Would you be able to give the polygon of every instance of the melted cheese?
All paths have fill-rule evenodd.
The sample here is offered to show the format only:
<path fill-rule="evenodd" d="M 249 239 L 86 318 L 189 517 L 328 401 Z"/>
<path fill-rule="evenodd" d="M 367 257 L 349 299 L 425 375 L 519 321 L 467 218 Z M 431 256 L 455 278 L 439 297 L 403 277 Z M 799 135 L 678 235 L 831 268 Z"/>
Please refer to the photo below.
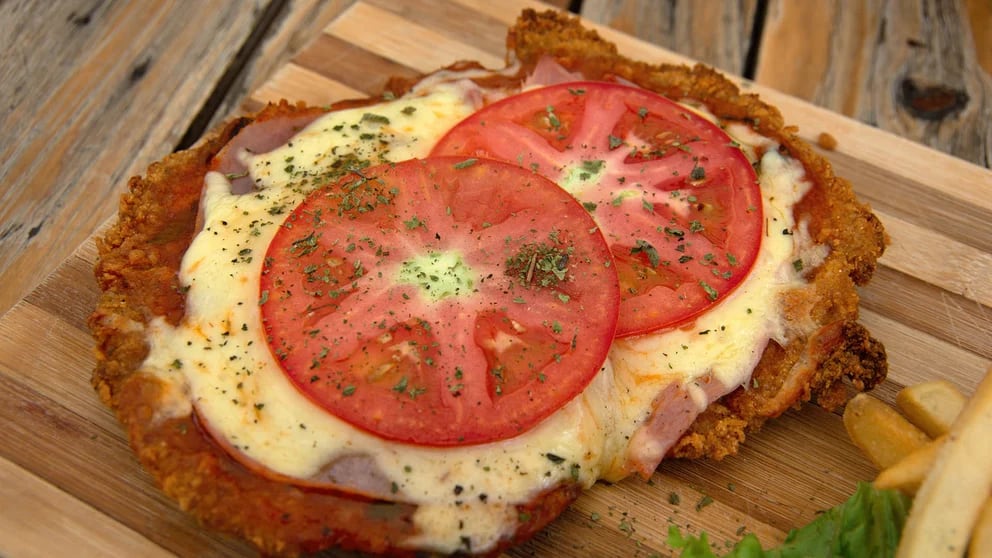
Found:
<path fill-rule="evenodd" d="M 800 281 L 792 265 L 796 251 L 794 235 L 767 234 L 754 270 L 730 297 L 686 328 L 617 341 L 601 371 L 582 394 L 533 429 L 513 439 L 472 447 L 430 448 L 388 442 L 353 427 L 314 405 L 293 386 L 269 351 L 260 323 L 258 280 L 265 252 L 282 219 L 337 159 L 350 156 L 373 161 L 396 161 L 426 156 L 435 139 L 476 108 L 483 96 L 464 82 L 432 84 L 400 99 L 370 108 L 333 112 L 314 122 L 284 147 L 262 155 L 243 154 L 258 189 L 249 195 L 232 195 L 227 178 L 214 172 L 207 176 L 204 199 L 205 225 L 184 256 L 180 279 L 188 289 L 186 317 L 177 328 L 156 320 L 149 330 L 150 353 L 142 368 L 172 387 L 159 412 L 163 416 L 187 415 L 195 408 L 215 435 L 264 468 L 297 479 L 335 479 L 383 497 L 419 504 L 415 519 L 420 534 L 406 544 L 443 552 L 462 550 L 484 551 L 514 531 L 519 519 L 514 505 L 530 501 L 537 493 L 571 480 L 590 487 L 598 478 L 619 479 L 629 471 L 625 463 L 630 441 L 651 415 L 655 396 L 674 381 L 686 385 L 700 410 L 710 402 L 696 382 L 711 376 L 728 387 L 746 383 L 768 340 L 782 337 L 777 296 Z M 801 166 L 768 148 L 760 163 L 765 216 L 775 223 L 768 230 L 794 229 L 791 207 L 805 192 Z M 337 466 L 355 459 L 369 472 L 357 477 Z M 741 143 L 768 143 L 764 138 L 739 137 Z"/>

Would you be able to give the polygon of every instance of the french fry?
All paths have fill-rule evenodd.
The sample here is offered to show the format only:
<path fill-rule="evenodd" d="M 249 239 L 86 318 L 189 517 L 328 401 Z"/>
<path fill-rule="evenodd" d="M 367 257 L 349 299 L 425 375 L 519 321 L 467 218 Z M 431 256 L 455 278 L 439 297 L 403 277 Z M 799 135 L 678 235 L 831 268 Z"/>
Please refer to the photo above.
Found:
<path fill-rule="evenodd" d="M 877 399 L 860 392 L 848 402 L 843 415 L 843 421 L 850 438 L 879 469 L 884 469 L 893 465 L 909 454 L 927 444 L 931 440 L 923 431 L 913 425 L 894 409 Z"/>
<path fill-rule="evenodd" d="M 917 384 L 904 388 L 897 394 L 895 401 L 897 408 L 915 425 L 932 437 L 937 437 L 947 433 L 954 421 L 965 405 L 967 398 L 952 384 L 945 380 L 935 380 Z"/>
<path fill-rule="evenodd" d="M 992 496 L 986 500 L 978 520 L 972 533 L 969 548 L 969 556 L 972 558 L 979 558 L 992 556 Z"/>
<path fill-rule="evenodd" d="M 906 456 L 891 466 L 884 469 L 879 473 L 874 482 L 875 487 L 879 489 L 895 489 L 911 496 L 915 494 L 932 467 L 939 449 L 943 443 L 944 438 L 942 437 L 931 441 Z"/>
<path fill-rule="evenodd" d="M 899 490 L 908 495 L 915 495 L 934 462 L 939 448 L 943 444 L 943 439 L 967 402 L 967 398 L 952 384 L 944 380 L 935 380 L 904 387 L 897 395 L 895 401 L 897 407 L 911 423 L 936 439 L 912 452 L 896 463 L 880 472 L 874 483 L 877 488 Z"/>
<path fill-rule="evenodd" d="M 939 451 L 933 466 L 918 491 L 906 522 L 896 558 L 946 558 L 962 556 L 982 508 L 992 492 L 992 398 L 992 369 L 990 369 L 954 423 Z"/>

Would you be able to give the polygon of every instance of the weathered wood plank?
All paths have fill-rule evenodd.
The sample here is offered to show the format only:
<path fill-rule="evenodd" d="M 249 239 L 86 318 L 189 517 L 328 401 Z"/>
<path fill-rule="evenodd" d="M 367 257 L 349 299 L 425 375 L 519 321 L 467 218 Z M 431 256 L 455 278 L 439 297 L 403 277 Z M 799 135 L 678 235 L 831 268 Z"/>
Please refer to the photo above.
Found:
<path fill-rule="evenodd" d="M 759 53 L 755 81 L 985 167 L 992 166 L 992 77 L 980 66 L 968 12 L 960 1 L 917 0 L 904 2 L 875 1 L 850 3 L 841 1 L 797 2 L 770 0 Z M 980 21 L 973 24 L 982 31 L 982 47 L 992 51 Z M 977 17 L 988 19 L 988 3 L 985 8 L 972 8 Z"/>
<path fill-rule="evenodd" d="M 356 0 L 290 0 L 266 34 L 259 48 L 249 56 L 246 62 L 238 71 L 234 80 L 230 83 L 222 101 L 217 108 L 204 131 L 209 131 L 241 110 L 241 103 L 253 92 L 257 90 L 293 57 L 314 40 L 330 22 Z"/>
<path fill-rule="evenodd" d="M 984 0 L 894 2 L 885 0 L 849 3 L 838 0 L 803 2 L 771 0 L 763 23 L 754 81 L 988 168 L 992 162 L 992 4 Z M 651 0 L 584 0 L 581 12 L 584 17 L 740 76 L 755 24 L 756 1 L 708 0 L 701 2 L 658 2 Z"/>
<path fill-rule="evenodd" d="M 969 20 L 979 64 L 987 74 L 992 75 L 992 3 L 987 0 L 965 0 Z"/>
<path fill-rule="evenodd" d="M 0 260 L 0 312 L 7 310 L 113 213 L 127 177 L 170 152 L 248 34 L 263 6 L 263 0 L 248 3 L 234 0 L 211 2 L 102 3 L 85 0 L 40 3 L 20 1 L 0 3 L 0 50 L 4 55 L 0 94 L 7 104 L 0 127 L 18 132 L 0 136 Z"/>
<path fill-rule="evenodd" d="M 736 75 L 743 75 L 747 53 L 750 46 L 757 4 L 757 0 L 700 0 L 688 2 L 664 2 L 637 0 L 583 0 L 580 14 L 589 20 L 602 24 Z"/>

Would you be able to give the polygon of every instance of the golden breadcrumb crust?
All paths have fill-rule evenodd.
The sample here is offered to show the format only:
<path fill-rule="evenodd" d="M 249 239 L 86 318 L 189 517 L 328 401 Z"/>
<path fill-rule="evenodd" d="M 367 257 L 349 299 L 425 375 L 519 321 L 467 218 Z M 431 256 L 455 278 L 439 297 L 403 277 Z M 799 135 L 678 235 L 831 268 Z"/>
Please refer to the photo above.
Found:
<path fill-rule="evenodd" d="M 399 556 L 420 555 L 398 547 L 398 542 L 416 534 L 412 519 L 414 505 L 376 501 L 326 490 L 310 490 L 260 477 L 233 459 L 197 422 L 195 415 L 162 421 L 154 419 L 164 386 L 155 378 L 136 372 L 149 352 L 142 326 L 158 315 L 177 325 L 184 313 L 184 295 L 177 278 L 180 259 L 192 240 L 203 179 L 212 158 L 250 119 L 244 118 L 234 121 L 193 149 L 176 153 L 150 166 L 145 176 L 129 180 L 129 192 L 122 197 L 118 222 L 97 243 L 100 256 L 95 275 L 104 294 L 89 322 L 97 343 L 97 365 L 92 382 L 104 403 L 115 410 L 140 461 L 166 493 L 210 528 L 237 534 L 254 543 L 266 555 L 296 555 L 332 547 Z M 559 515 L 578 495 L 578 486 L 566 485 L 542 494 L 527 505 L 518 506 L 519 517 L 527 517 L 513 538 L 504 541 L 499 550 L 527 539 Z M 322 110 L 282 103 L 265 108 L 254 120 Z"/>
<path fill-rule="evenodd" d="M 796 135 L 797 130 L 786 126 L 779 111 L 740 89 L 708 66 L 653 65 L 620 57 L 615 46 L 565 15 L 526 11 L 508 36 L 508 50 L 526 67 L 532 67 L 542 55 L 553 55 L 560 64 L 591 79 L 620 78 L 675 99 L 699 100 L 720 119 L 748 124 L 761 135 L 777 140 L 783 152 L 803 163 L 813 187 L 796 209 L 796 222 L 807 220 L 814 242 L 830 246 L 831 252 L 821 265 L 806 272 L 809 287 L 789 294 L 785 307 L 787 321 L 797 325 L 784 347 L 771 341 L 749 383 L 716 402 L 701 415 L 671 451 L 670 456 L 690 458 L 721 458 L 735 453 L 746 432 L 761 426 L 766 420 L 811 399 L 830 411 L 848 400 L 848 386 L 858 390 L 871 389 L 887 375 L 885 349 L 857 322 L 859 300 L 855 287 L 870 280 L 887 241 L 881 223 L 867 206 L 858 202 L 848 181 L 835 176 L 829 163 Z"/>
<path fill-rule="evenodd" d="M 396 544 L 414 533 L 413 505 L 373 501 L 343 493 L 310 490 L 260 477 L 237 463 L 200 428 L 194 417 L 153 421 L 163 385 L 138 371 L 148 351 L 143 327 L 158 315 L 176 325 L 184 315 L 184 295 L 177 278 L 180 261 L 193 236 L 203 179 L 212 159 L 239 130 L 253 121 L 321 109 L 283 103 L 269 106 L 253 117 L 234 120 L 192 149 L 170 155 L 149 167 L 144 177 L 133 177 L 121 201 L 118 222 L 97 242 L 100 258 L 95 271 L 103 295 L 89 323 L 97 344 L 97 363 L 92 382 L 101 399 L 116 412 L 140 461 L 166 493 L 207 526 L 242 536 L 266 554 L 294 555 L 334 547 L 397 555 L 414 555 Z M 523 64 L 518 78 L 493 77 L 494 81 L 518 81 L 545 54 L 553 55 L 562 65 L 591 79 L 618 77 L 674 98 L 700 100 L 720 118 L 748 123 L 761 134 L 776 139 L 786 153 L 803 162 L 815 186 L 796 211 L 809 222 L 814 241 L 832 247 L 825 263 L 807 272 L 809 287 L 791 294 L 785 305 L 789 321 L 797 325 L 788 343 L 768 346 L 750 384 L 724 397 L 703 413 L 671 452 L 677 457 L 721 457 L 734 453 L 747 432 L 802 401 L 813 399 L 831 409 L 847 400 L 847 387 L 866 390 L 885 377 L 885 351 L 858 323 L 856 286 L 869 280 L 886 240 L 876 217 L 855 199 L 849 183 L 834 176 L 829 164 L 785 127 L 778 111 L 739 89 L 710 68 L 644 64 L 618 56 L 615 47 L 562 13 L 525 11 L 507 36 L 508 57 Z M 523 520 L 514 535 L 492 553 L 527 539 L 556 517 L 578 496 L 577 486 L 563 485 L 518 508 Z M 413 84 L 395 79 L 386 88 L 399 95 Z M 351 101 L 330 109 L 356 105 Z"/>

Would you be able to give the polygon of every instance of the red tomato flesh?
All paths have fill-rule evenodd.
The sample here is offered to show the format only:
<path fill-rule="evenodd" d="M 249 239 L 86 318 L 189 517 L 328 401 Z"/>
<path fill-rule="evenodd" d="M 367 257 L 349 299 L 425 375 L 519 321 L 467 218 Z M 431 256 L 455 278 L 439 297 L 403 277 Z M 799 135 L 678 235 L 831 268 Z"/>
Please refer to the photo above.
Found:
<path fill-rule="evenodd" d="M 617 336 L 627 336 L 685 324 L 724 298 L 748 275 L 759 251 L 763 225 L 761 194 L 755 170 L 741 151 L 719 127 L 685 107 L 646 90 L 610 83 L 575 81 L 528 91 L 489 105 L 458 124 L 437 143 L 431 154 L 498 158 L 541 173 L 571 192 L 594 217 L 607 239 L 617 263 L 622 298 Z"/>
<path fill-rule="evenodd" d="M 619 306 L 619 288 L 608 245 L 590 216 L 571 196 L 540 175 L 503 162 L 443 157 L 379 166 L 346 176 L 335 185 L 314 192 L 292 212 L 269 247 L 261 281 L 262 316 L 273 354 L 302 393 L 337 417 L 383 438 L 422 445 L 444 446 L 485 443 L 512 437 L 526 431 L 576 396 L 601 368 L 614 335 Z"/>

